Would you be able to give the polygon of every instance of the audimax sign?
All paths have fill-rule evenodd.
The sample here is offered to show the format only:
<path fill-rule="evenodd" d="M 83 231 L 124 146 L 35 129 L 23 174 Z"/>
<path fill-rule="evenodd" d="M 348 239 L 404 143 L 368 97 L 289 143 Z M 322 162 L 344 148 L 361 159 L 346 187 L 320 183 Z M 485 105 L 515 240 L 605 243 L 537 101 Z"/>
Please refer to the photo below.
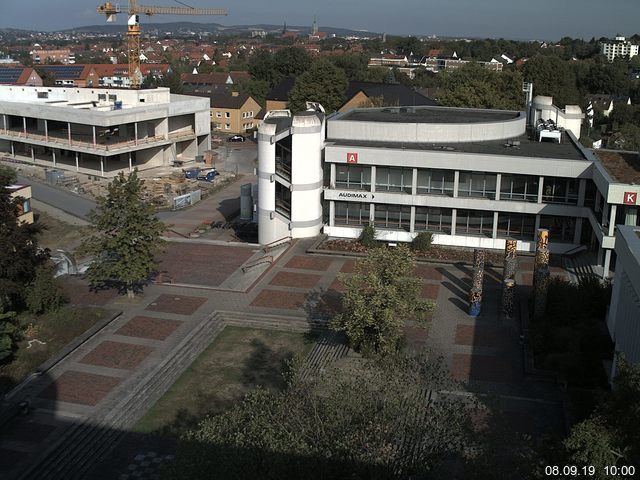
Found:
<path fill-rule="evenodd" d="M 363 193 L 357 192 L 359 193 L 351 192 L 342 192 L 338 193 L 338 198 L 345 198 L 366 199 L 373 199 L 375 195 L 367 193 Z"/>

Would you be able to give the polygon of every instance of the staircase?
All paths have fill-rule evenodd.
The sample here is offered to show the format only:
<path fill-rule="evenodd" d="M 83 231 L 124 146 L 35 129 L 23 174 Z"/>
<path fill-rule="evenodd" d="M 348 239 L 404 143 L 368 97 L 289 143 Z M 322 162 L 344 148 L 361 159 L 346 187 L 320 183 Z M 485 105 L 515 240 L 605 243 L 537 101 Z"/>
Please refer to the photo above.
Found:
<path fill-rule="evenodd" d="M 594 271 L 593 266 L 595 262 L 593 252 L 583 251 L 572 255 L 568 255 L 564 257 L 565 268 L 572 274 L 576 282 L 580 283 L 581 281 L 599 277 Z"/>

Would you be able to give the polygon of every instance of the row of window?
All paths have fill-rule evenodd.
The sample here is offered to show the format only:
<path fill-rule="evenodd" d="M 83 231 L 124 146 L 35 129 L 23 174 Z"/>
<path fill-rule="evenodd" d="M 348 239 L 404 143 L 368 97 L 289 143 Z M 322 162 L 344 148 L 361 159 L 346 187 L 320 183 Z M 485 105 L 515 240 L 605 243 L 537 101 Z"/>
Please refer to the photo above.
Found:
<path fill-rule="evenodd" d="M 214 123 L 214 129 L 220 130 L 223 128 L 222 124 L 218 123 Z M 231 128 L 231 124 L 229 123 L 224 124 L 224 130 L 230 130 Z"/>
<path fill-rule="evenodd" d="M 253 110 L 248 112 L 242 112 L 242 118 L 253 118 L 254 114 Z M 217 111 L 215 113 L 215 117 L 218 118 L 222 118 L 222 116 L 223 112 Z M 224 112 L 224 118 L 230 118 L 230 112 L 226 111 L 228 112 Z"/>
<path fill-rule="evenodd" d="M 493 233 L 494 212 L 475 210 L 456 209 L 455 235 L 491 237 Z M 507 237 L 528 240 L 533 240 L 535 232 L 535 215 L 514 213 L 498 213 L 497 236 L 502 238 Z M 452 226 L 452 208 L 416 207 L 414 232 L 427 231 L 437 233 L 451 234 Z M 402 205 L 374 204 L 373 224 L 376 228 L 411 231 L 411 207 Z M 343 202 L 335 201 L 334 224 L 338 226 L 363 226 L 370 224 L 370 204 L 357 202 Z M 572 243 L 574 239 L 575 227 L 575 218 L 541 215 L 540 228 L 548 228 L 554 241 Z"/>
<path fill-rule="evenodd" d="M 502 175 L 500 185 L 500 199 L 537 202 L 539 190 L 539 177 L 523 175 Z M 496 198 L 497 175 L 488 173 L 459 171 L 458 197 Z M 417 194 L 426 194 L 454 196 L 454 170 L 417 169 L 416 188 Z M 376 167 L 375 190 L 382 191 L 412 193 L 413 169 L 400 167 Z M 577 205 L 578 199 L 578 180 L 569 178 L 544 177 L 542 201 L 546 203 L 557 203 Z M 371 167 L 341 164 L 336 166 L 336 188 L 371 191 Z"/>

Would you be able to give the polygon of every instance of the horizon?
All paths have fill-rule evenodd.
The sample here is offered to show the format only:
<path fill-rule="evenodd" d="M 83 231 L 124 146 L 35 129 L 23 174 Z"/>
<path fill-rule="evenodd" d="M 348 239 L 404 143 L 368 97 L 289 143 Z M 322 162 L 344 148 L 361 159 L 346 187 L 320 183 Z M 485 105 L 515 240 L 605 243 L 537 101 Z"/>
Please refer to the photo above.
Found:
<path fill-rule="evenodd" d="M 311 26 L 315 15 L 320 28 L 336 28 L 398 36 L 430 36 L 458 38 L 487 38 L 525 41 L 538 40 L 559 40 L 564 37 L 583 39 L 606 37 L 613 38 L 618 32 L 627 37 L 636 33 L 639 9 L 636 0 L 618 0 L 614 7 L 599 0 L 565 0 L 560 3 L 550 0 L 516 4 L 502 0 L 488 0 L 480 5 L 473 0 L 428 0 L 424 2 L 405 0 L 402 7 L 391 9 L 383 0 L 370 0 L 364 9 L 356 2 L 347 5 L 331 0 L 312 9 L 291 0 L 275 0 L 267 6 L 260 2 L 246 1 L 242 6 L 207 0 L 192 0 L 188 3 L 194 7 L 227 8 L 227 17 L 154 16 L 141 18 L 142 25 L 181 22 L 204 24 L 216 23 L 223 26 L 280 25 L 286 23 L 294 27 Z M 38 19 L 25 14 L 24 3 L 15 0 L 5 0 L 0 27 L 47 33 L 107 24 L 96 10 L 99 0 L 93 6 L 83 5 L 77 0 L 59 0 L 54 3 L 44 0 L 32 0 L 30 9 L 39 11 Z M 126 14 L 121 14 L 113 25 L 126 26 Z M 155 3 L 165 6 L 175 5 L 171 0 L 160 0 Z"/>

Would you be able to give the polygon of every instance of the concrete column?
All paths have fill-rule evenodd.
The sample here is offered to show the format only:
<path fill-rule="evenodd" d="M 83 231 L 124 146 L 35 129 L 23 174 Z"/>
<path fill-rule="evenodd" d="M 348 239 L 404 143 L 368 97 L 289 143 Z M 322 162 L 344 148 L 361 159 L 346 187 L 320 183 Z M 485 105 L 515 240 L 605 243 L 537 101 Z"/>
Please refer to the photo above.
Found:
<path fill-rule="evenodd" d="M 597 254 L 597 263 L 598 265 L 602 265 L 603 264 L 604 250 L 601 246 L 599 246 Z"/>
<path fill-rule="evenodd" d="M 579 244 L 581 240 L 582 232 L 583 219 L 579 217 L 575 219 L 575 227 L 573 243 L 575 244 Z"/>
<path fill-rule="evenodd" d="M 456 233 L 457 209 L 452 209 L 451 222 L 451 235 L 455 237 Z"/>
<path fill-rule="evenodd" d="M 376 170 L 376 166 L 371 166 L 371 192 L 375 192 L 376 190 L 376 177 L 377 173 Z"/>
<path fill-rule="evenodd" d="M 616 204 L 612 204 L 609 209 L 610 213 L 609 218 L 608 235 L 613 236 L 615 232 L 615 225 L 617 210 L 617 206 Z"/>
<path fill-rule="evenodd" d="M 101 176 L 104 177 L 104 157 L 102 156 L 100 156 L 100 160 Z"/>
<path fill-rule="evenodd" d="M 500 200 L 501 186 L 501 173 L 498 173 L 496 176 L 496 191 L 495 200 Z"/>
<path fill-rule="evenodd" d="M 600 210 L 600 203 L 601 195 L 599 190 L 597 189 L 596 189 L 594 206 L 594 210 L 597 212 L 601 211 Z"/>
<path fill-rule="evenodd" d="M 79 169 L 79 156 L 78 152 L 75 152 L 75 158 L 76 170 L 78 173 Z"/>
<path fill-rule="evenodd" d="M 369 219 L 370 223 L 372 223 L 374 222 L 375 214 L 375 204 L 371 203 L 373 204 L 370 204 L 370 210 Z"/>
<path fill-rule="evenodd" d="M 604 252 L 603 274 L 601 278 L 605 279 L 609 277 L 609 272 L 611 257 L 611 250 L 607 248 Z"/>
<path fill-rule="evenodd" d="M 535 222 L 534 231 L 537 232 L 540 228 L 541 216 L 540 214 L 536 214 L 535 218 Z M 537 234 L 533 234 L 535 235 L 534 238 L 537 238 Z"/>
<path fill-rule="evenodd" d="M 605 201 L 602 212 L 602 222 L 603 231 L 605 226 L 608 226 L 609 218 L 609 209 L 610 205 Z"/>
<path fill-rule="evenodd" d="M 45 139 L 48 143 L 49 140 L 48 129 L 48 122 L 45 118 L 44 121 L 44 125 L 45 135 Z"/>
<path fill-rule="evenodd" d="M 540 176 L 539 179 L 538 198 L 537 203 L 542 203 L 543 200 L 544 178 L 543 176 Z"/>
<path fill-rule="evenodd" d="M 7 132 L 8 128 L 7 115 L 5 114 L 3 114 L 3 120 L 5 133 Z"/>
<path fill-rule="evenodd" d="M 23 132 L 26 138 L 27 134 L 26 117 L 23 117 Z"/>
<path fill-rule="evenodd" d="M 96 133 L 96 127 L 94 126 L 92 127 L 93 139 L 93 144 L 94 148 L 95 148 L 97 144 Z"/>
<path fill-rule="evenodd" d="M 332 163 L 330 165 L 330 188 L 335 188 L 336 178 L 336 164 Z"/>
<path fill-rule="evenodd" d="M 413 167 L 412 172 L 412 195 L 416 195 L 417 193 L 417 181 L 418 169 Z M 413 231 L 413 227 L 412 230 L 410 231 Z"/>
<path fill-rule="evenodd" d="M 498 212 L 494 212 L 493 219 L 492 238 L 495 239 L 497 238 L 498 218 Z"/>
<path fill-rule="evenodd" d="M 333 200 L 329 202 L 329 226 L 333 227 L 335 224 L 335 200 L 334 202 Z M 336 164 L 332 164 L 333 167 Z"/>
<path fill-rule="evenodd" d="M 585 200 L 586 184 L 587 180 L 583 178 L 579 178 L 578 193 L 578 206 L 583 207 L 584 205 Z"/>
<path fill-rule="evenodd" d="M 128 155 L 129 168 L 129 172 L 132 172 L 132 154 L 130 151 Z"/>
<path fill-rule="evenodd" d="M 33 163 L 35 164 L 35 152 L 33 146 L 29 147 L 31 148 L 31 158 Z"/>
<path fill-rule="evenodd" d="M 633 206 L 626 206 L 625 211 L 625 225 L 631 225 L 635 226 L 637 223 L 637 207 Z"/>
<path fill-rule="evenodd" d="M 414 233 L 415 231 L 415 223 L 416 211 L 416 207 L 414 206 L 412 206 L 410 210 L 410 233 Z"/>
<path fill-rule="evenodd" d="M 10 141 L 11 154 L 15 159 L 15 153 L 14 142 L 12 141 Z"/>
<path fill-rule="evenodd" d="M 56 148 L 52 149 L 52 153 L 53 163 L 54 168 L 55 168 L 57 163 L 56 158 Z"/>
<path fill-rule="evenodd" d="M 455 170 L 454 175 L 454 184 L 453 197 L 456 198 L 458 197 L 459 181 L 459 171 L 457 170 Z"/>
<path fill-rule="evenodd" d="M 72 145 L 72 139 L 71 124 L 72 123 L 68 122 L 68 141 L 69 145 Z"/>
<path fill-rule="evenodd" d="M 135 144 L 137 147 L 138 143 L 138 123 L 136 122 L 134 122 L 134 134 Z"/>

